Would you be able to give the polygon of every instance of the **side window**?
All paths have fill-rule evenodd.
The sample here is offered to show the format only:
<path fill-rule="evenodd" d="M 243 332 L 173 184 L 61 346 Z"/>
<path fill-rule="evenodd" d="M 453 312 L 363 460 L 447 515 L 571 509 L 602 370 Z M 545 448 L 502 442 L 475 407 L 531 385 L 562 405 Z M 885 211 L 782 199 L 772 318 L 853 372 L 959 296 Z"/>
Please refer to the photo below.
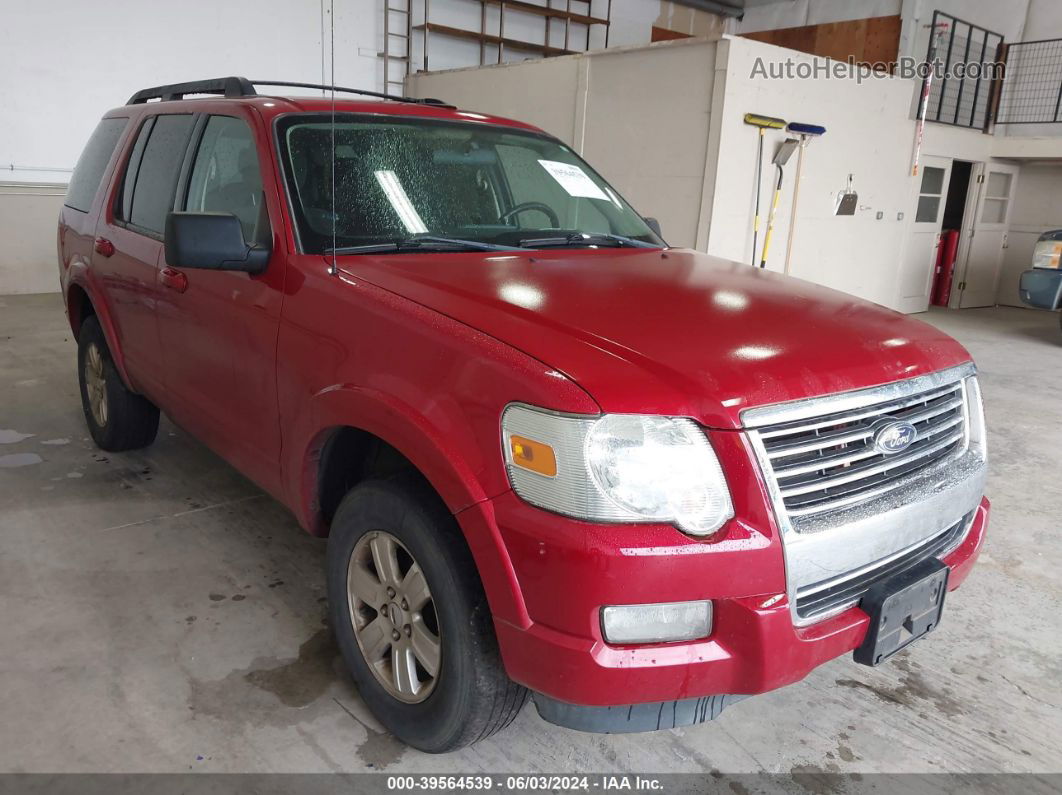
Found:
<path fill-rule="evenodd" d="M 154 118 L 147 118 L 141 127 L 128 160 L 123 178 L 121 197 L 115 214 L 120 220 L 129 221 L 133 194 L 137 175 L 147 141 L 154 123 Z"/>
<path fill-rule="evenodd" d="M 265 212 L 262 182 L 258 159 L 251 129 L 243 120 L 225 116 L 211 116 L 205 128 L 192 169 L 184 209 L 193 212 L 222 212 L 235 214 L 241 223 L 245 240 L 250 243 L 263 239 L 268 222 Z"/>
<path fill-rule="evenodd" d="M 66 206 L 87 213 L 99 188 L 104 172 L 128 120 L 124 118 L 103 119 L 99 123 L 78 160 L 70 180 L 66 197 L 64 202 Z"/>
<path fill-rule="evenodd" d="M 193 119 L 191 114 L 159 115 L 150 131 L 136 177 L 128 219 L 131 224 L 161 235 L 164 229 L 166 216 L 173 207 L 173 200 L 180 169 Z"/>

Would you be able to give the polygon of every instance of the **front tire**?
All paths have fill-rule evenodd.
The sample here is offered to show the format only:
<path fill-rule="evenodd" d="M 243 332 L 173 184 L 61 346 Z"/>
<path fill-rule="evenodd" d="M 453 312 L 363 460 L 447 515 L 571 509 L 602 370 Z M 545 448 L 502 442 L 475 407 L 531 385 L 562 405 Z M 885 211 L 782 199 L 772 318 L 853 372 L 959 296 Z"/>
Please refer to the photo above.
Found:
<path fill-rule="evenodd" d="M 367 481 L 352 489 L 338 507 L 329 536 L 327 560 L 330 618 L 341 652 L 369 709 L 393 734 L 411 746 L 430 753 L 448 752 L 483 739 L 509 725 L 527 701 L 527 690 L 508 679 L 500 659 L 488 605 L 473 560 L 455 520 L 435 494 L 418 479 L 400 476 L 392 479 Z"/>
<path fill-rule="evenodd" d="M 98 446 L 107 451 L 116 452 L 140 448 L 150 445 L 156 437 L 159 423 L 159 409 L 142 396 L 132 392 L 126 387 L 115 366 L 98 320 L 95 316 L 89 316 L 82 324 L 78 337 L 78 366 L 81 398 L 86 422 L 93 439 Z"/>

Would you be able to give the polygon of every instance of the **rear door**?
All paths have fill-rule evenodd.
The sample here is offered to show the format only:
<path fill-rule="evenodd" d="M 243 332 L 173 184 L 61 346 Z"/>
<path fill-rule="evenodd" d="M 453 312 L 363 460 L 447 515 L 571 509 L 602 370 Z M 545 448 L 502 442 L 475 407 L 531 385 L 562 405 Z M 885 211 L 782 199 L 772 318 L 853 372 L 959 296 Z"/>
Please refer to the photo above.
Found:
<path fill-rule="evenodd" d="M 124 164 L 124 170 L 97 226 L 97 249 L 93 257 L 94 269 L 112 312 L 133 386 L 158 401 L 162 393 L 163 367 L 156 320 L 157 288 L 157 267 L 162 249 L 165 217 L 172 205 L 180 168 L 191 132 L 194 117 L 190 114 L 170 114 L 148 117 L 143 121 Z"/>
<path fill-rule="evenodd" d="M 283 259 L 271 230 L 280 228 L 274 182 L 263 178 L 262 163 L 270 164 L 267 139 L 258 140 L 252 115 L 235 108 L 230 115 L 206 115 L 198 122 L 174 207 L 192 212 L 228 212 L 240 218 L 245 240 L 270 244 L 275 255 L 263 274 L 186 268 L 166 261 L 162 252 L 158 324 L 166 371 L 166 386 L 176 419 L 263 487 L 275 492 L 279 482 L 280 437 L 276 383 L 276 347 L 283 293 Z M 264 186 L 274 195 L 272 220 Z"/>
<path fill-rule="evenodd" d="M 1006 246 L 1011 202 L 1017 182 L 1018 166 L 991 162 L 982 165 L 980 171 L 975 177 L 978 192 L 975 216 L 964 269 L 959 284 L 959 307 L 963 308 L 995 305 L 1000 271 Z"/>

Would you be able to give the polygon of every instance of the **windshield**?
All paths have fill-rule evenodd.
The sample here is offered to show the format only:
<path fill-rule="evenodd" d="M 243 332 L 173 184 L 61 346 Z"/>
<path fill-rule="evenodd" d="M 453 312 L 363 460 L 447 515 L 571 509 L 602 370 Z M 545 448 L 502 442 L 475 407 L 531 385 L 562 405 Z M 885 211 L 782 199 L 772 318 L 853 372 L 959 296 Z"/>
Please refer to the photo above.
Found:
<path fill-rule="evenodd" d="M 302 249 L 308 253 L 324 253 L 333 249 L 333 225 L 336 250 L 395 251 L 453 250 L 501 247 L 544 248 L 625 245 L 658 247 L 664 245 L 635 211 L 570 149 L 552 138 L 482 124 L 337 114 L 334 133 L 329 114 L 292 114 L 277 123 L 280 148 Z M 335 215 L 331 196 L 333 139 L 334 143 Z"/>

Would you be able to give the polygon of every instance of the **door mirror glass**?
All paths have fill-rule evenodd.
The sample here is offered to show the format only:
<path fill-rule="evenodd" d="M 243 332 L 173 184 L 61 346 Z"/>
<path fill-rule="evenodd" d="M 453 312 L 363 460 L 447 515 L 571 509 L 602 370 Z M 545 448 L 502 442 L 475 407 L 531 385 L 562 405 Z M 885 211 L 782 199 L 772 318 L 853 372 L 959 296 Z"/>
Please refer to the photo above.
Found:
<path fill-rule="evenodd" d="M 260 273 L 268 263 L 270 252 L 266 245 L 250 245 L 245 242 L 240 218 L 231 213 L 208 213 L 172 212 L 167 216 L 164 241 L 166 262 L 173 267 L 239 271 L 251 273 Z"/>

